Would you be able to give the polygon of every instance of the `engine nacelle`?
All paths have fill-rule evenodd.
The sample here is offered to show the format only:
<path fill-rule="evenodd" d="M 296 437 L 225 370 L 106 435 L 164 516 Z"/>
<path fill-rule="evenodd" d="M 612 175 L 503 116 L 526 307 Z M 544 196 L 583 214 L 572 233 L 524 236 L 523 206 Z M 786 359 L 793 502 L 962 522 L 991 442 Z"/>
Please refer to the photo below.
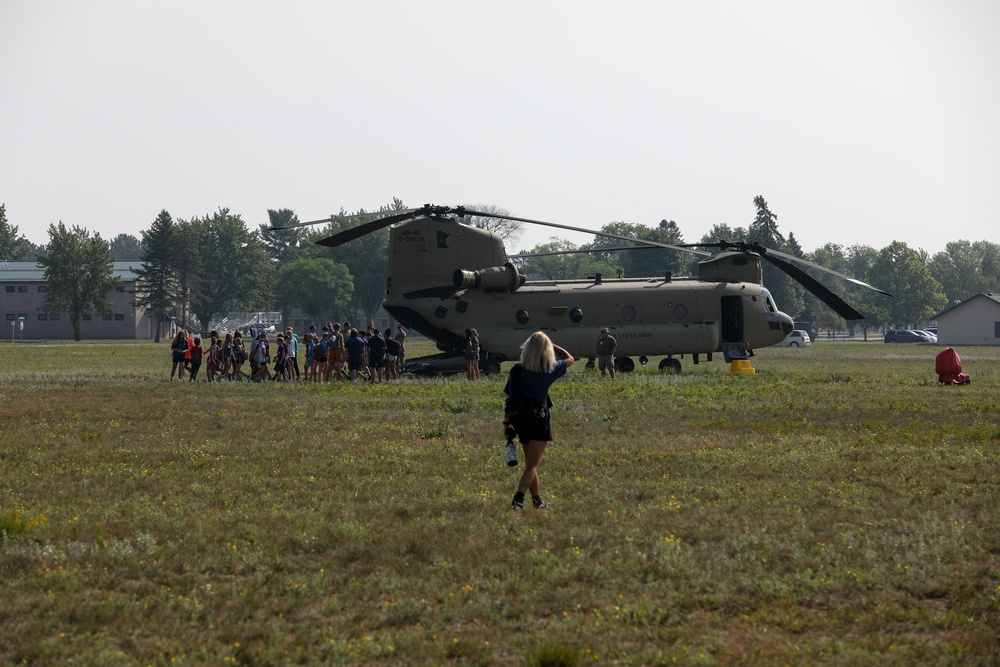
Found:
<path fill-rule="evenodd" d="M 471 288 L 480 289 L 486 292 L 508 291 L 513 292 L 525 283 L 526 277 L 510 261 L 500 267 L 492 267 L 476 270 L 456 269 L 453 275 L 453 283 L 456 288 Z"/>

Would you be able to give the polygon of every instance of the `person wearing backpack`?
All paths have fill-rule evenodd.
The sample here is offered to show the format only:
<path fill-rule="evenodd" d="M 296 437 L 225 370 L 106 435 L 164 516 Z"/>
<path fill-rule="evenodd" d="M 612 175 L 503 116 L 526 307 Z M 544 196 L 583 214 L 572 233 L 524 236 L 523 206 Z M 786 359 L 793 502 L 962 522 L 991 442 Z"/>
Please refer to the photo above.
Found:
<path fill-rule="evenodd" d="M 398 379 L 396 368 L 396 362 L 400 352 L 400 343 L 392 337 L 392 328 L 385 328 L 385 334 L 384 339 L 386 344 L 385 367 L 386 380 L 394 380 Z"/>
<path fill-rule="evenodd" d="M 313 351 L 313 358 L 316 365 L 316 376 L 319 382 L 329 382 L 328 367 L 329 340 L 330 334 L 328 328 L 324 325 L 322 336 L 318 341 Z"/>
<path fill-rule="evenodd" d="M 335 377 L 338 382 L 347 378 L 343 368 L 345 355 L 344 337 L 340 330 L 341 326 L 339 322 L 332 325 L 332 330 L 329 342 L 329 353 L 330 375 Z"/>
<path fill-rule="evenodd" d="M 519 481 L 517 491 L 511 503 L 511 508 L 517 510 L 524 509 L 525 492 L 530 492 L 534 506 L 539 509 L 547 507 L 540 494 L 538 469 L 548 442 L 552 440 L 550 400 L 548 395 L 550 386 L 564 375 L 575 360 L 564 348 L 554 345 L 546 334 L 539 331 L 531 335 L 522 346 L 521 361 L 510 370 L 504 392 L 508 397 L 505 409 L 506 417 L 522 445 L 526 468 Z"/>

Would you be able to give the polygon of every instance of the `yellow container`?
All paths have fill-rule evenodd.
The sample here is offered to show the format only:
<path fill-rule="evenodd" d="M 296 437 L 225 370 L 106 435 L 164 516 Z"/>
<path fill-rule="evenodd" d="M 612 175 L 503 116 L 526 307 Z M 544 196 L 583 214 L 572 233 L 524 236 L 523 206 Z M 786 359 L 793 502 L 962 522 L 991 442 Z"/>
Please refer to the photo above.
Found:
<path fill-rule="evenodd" d="M 731 373 L 751 374 L 755 374 L 755 370 L 750 364 L 749 360 L 735 360 L 731 362 Z"/>

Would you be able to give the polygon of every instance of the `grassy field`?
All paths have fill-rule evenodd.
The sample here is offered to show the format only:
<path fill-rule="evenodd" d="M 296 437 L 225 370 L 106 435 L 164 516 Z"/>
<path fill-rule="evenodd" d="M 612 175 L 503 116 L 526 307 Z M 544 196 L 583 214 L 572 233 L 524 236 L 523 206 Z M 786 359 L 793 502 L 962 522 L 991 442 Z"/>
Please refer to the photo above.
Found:
<path fill-rule="evenodd" d="M 550 509 L 513 512 L 508 508 L 519 471 L 505 465 L 500 435 L 501 379 L 419 379 L 372 387 L 169 382 L 169 346 L 133 342 L 0 344 L 0 665 L 267 665 L 278 664 L 635 665 L 818 664 L 827 665 L 998 664 L 1000 648 L 1000 348 L 958 348 L 973 385 L 939 388 L 933 370 L 938 347 L 820 342 L 808 349 L 762 349 L 753 360 L 756 375 L 732 375 L 721 361 L 686 366 L 681 376 L 660 375 L 654 361 L 612 384 L 578 364 L 553 390 L 556 438 L 542 466 L 542 490 Z"/>

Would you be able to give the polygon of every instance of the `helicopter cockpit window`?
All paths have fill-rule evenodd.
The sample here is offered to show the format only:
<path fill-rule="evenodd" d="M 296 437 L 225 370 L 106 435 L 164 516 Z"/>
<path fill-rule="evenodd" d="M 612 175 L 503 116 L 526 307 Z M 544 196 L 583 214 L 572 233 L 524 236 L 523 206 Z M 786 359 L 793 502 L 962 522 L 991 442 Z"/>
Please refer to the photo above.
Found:
<path fill-rule="evenodd" d="M 523 325 L 527 324 L 530 318 L 529 314 L 527 310 L 521 309 L 516 314 L 516 319 L 519 324 Z"/>
<path fill-rule="evenodd" d="M 765 288 L 762 291 L 760 302 L 761 308 L 763 312 L 769 312 L 773 313 L 778 311 L 769 293 Z M 756 301 L 756 297 L 752 297 Z"/>

